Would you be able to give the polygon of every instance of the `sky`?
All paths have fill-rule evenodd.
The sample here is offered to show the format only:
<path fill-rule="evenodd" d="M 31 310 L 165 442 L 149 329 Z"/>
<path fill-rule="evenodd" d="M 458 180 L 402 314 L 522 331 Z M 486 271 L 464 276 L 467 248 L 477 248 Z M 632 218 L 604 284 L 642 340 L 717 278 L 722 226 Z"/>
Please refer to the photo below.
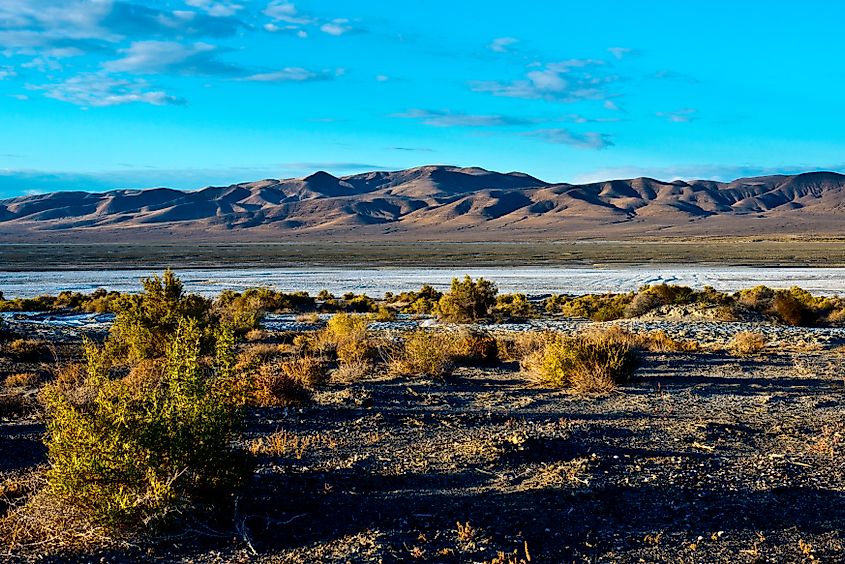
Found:
<path fill-rule="evenodd" d="M 605 1 L 349 0 L 184 0 L 135 2 L 130 0 L 0 0 L 0 198 L 59 190 L 97 190 L 162 186 L 190 189 L 270 178 L 300 177 L 322 169 L 337 175 L 439 164 L 525 172 L 551 182 L 579 182 L 630 177 L 734 179 L 738 177 L 819 169 L 845 171 L 844 47 L 833 26 L 845 18 L 845 3 L 825 1 Z"/>

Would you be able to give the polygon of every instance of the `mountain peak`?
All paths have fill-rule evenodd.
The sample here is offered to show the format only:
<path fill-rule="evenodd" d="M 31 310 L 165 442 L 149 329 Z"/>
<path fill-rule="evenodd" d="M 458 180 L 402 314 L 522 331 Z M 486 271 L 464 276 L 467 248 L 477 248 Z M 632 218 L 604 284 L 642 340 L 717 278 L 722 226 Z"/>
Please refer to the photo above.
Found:
<path fill-rule="evenodd" d="M 443 240 L 473 239 L 493 241 L 515 239 L 536 240 L 575 237 L 682 236 L 717 233 L 721 235 L 807 233 L 845 234 L 841 219 L 845 206 L 845 175 L 823 171 L 740 179 L 729 183 L 703 180 L 665 182 L 647 177 L 580 184 L 550 184 L 521 172 L 500 173 L 477 167 L 431 165 L 404 170 L 365 172 L 340 178 L 322 170 L 300 179 L 270 180 L 192 191 L 163 189 L 114 191 L 105 193 L 71 192 L 26 196 L 0 201 L 0 242 L 51 240 L 71 235 L 76 240 L 107 241 L 116 238 L 132 241 L 171 237 L 175 230 L 187 238 L 217 237 L 223 240 L 274 240 L 280 236 L 311 239 L 366 235 L 376 242 L 382 237 Z"/>

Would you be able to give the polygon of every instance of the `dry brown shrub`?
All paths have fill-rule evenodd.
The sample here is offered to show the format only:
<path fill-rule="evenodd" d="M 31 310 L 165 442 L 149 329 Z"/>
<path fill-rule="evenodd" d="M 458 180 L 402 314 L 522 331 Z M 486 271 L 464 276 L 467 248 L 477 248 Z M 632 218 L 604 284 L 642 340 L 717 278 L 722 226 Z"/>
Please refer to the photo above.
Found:
<path fill-rule="evenodd" d="M 307 388 L 313 388 L 325 384 L 328 380 L 328 375 L 326 363 L 323 359 L 314 356 L 307 355 L 290 358 L 277 364 L 279 370 L 291 378 L 299 382 Z"/>
<path fill-rule="evenodd" d="M 164 376 L 165 365 L 157 359 L 142 359 L 132 366 L 129 372 L 124 378 L 125 382 L 139 392 L 149 391 L 159 386 Z"/>
<path fill-rule="evenodd" d="M 767 343 L 766 339 L 762 333 L 751 331 L 743 331 L 736 334 L 732 339 L 728 345 L 728 349 L 735 354 L 742 355 L 750 355 L 758 353 L 764 349 Z"/>
<path fill-rule="evenodd" d="M 521 361 L 533 353 L 544 348 L 548 343 L 556 338 L 554 333 L 546 331 L 542 332 L 534 331 L 520 333 L 513 336 L 504 337 L 497 340 L 498 346 L 498 356 L 503 362 Z"/>
<path fill-rule="evenodd" d="M 23 372 L 19 373 L 15 373 L 8 376 L 4 379 L 4 387 L 8 389 L 17 388 L 29 388 L 36 387 L 40 380 L 39 375 L 31 372 Z"/>
<path fill-rule="evenodd" d="M 488 365 L 497 363 L 499 359 L 498 350 L 498 344 L 496 338 L 488 332 L 468 330 L 463 331 L 449 339 L 445 346 L 451 346 L 456 362 L 471 365 Z"/>
<path fill-rule="evenodd" d="M 356 363 L 349 363 L 341 364 L 331 373 L 331 380 L 335 382 L 347 384 L 358 381 L 366 377 L 374 371 L 374 364 L 367 362 L 358 362 Z"/>
<path fill-rule="evenodd" d="M 389 369 L 394 374 L 402 376 L 422 375 L 437 378 L 445 378 L 452 374 L 454 367 L 454 361 L 452 347 L 444 344 L 444 340 L 448 344 L 452 337 L 446 333 L 419 329 L 405 334 L 401 343 L 394 346 L 387 352 Z"/>
<path fill-rule="evenodd" d="M 258 329 L 252 329 L 245 334 L 245 340 L 252 343 L 265 340 L 269 338 L 270 334 L 266 330 Z"/>
<path fill-rule="evenodd" d="M 40 555 L 55 555 L 87 551 L 109 547 L 127 547 L 137 539 L 122 534 L 120 538 L 116 538 L 103 526 L 96 523 L 89 513 L 80 508 L 64 502 L 52 493 L 45 485 L 45 480 L 41 477 L 36 479 L 37 486 L 31 489 L 37 492 L 16 501 L 14 506 L 4 517 L 0 518 L 0 538 L 5 549 L 12 553 L 29 553 L 33 551 Z M 26 503 L 18 503 L 24 499 Z"/>
<path fill-rule="evenodd" d="M 261 366 L 253 381 L 244 380 L 246 387 L 251 388 L 246 390 L 249 403 L 265 406 L 280 406 L 301 405 L 309 400 L 309 393 L 304 384 L 298 379 L 291 376 L 276 365 L 266 364 Z"/>
<path fill-rule="evenodd" d="M 845 445 L 845 421 L 838 421 L 833 423 L 823 426 L 820 432 L 813 443 L 808 447 L 811 451 L 829 456 L 832 459 L 836 458 L 838 454 L 841 454 Z"/>

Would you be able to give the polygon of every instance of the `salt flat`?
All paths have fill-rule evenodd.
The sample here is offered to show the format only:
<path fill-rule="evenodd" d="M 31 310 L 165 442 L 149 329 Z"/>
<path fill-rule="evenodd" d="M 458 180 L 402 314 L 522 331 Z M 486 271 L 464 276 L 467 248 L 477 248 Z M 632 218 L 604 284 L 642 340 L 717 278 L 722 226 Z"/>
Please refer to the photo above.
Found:
<path fill-rule="evenodd" d="M 482 277 L 495 281 L 501 292 L 520 292 L 532 295 L 559 293 L 580 294 L 629 291 L 647 284 L 671 283 L 699 288 L 708 285 L 722 291 L 735 291 L 761 284 L 773 287 L 799 286 L 813 293 L 827 295 L 845 293 L 845 269 L 817 267 L 761 267 L 686 265 L 643 265 L 600 268 L 563 266 L 555 267 L 420 268 L 410 267 L 380 268 L 259 268 L 195 269 L 177 270 L 188 291 L 212 297 L 225 289 L 239 290 L 264 286 L 287 292 L 306 291 L 313 294 L 325 289 L 335 294 L 354 292 L 379 297 L 385 293 L 416 290 L 426 283 L 442 290 L 448 287 L 452 278 L 468 274 L 474 278 Z M 98 288 L 128 292 L 139 291 L 139 280 L 154 273 L 153 269 L 91 269 L 93 270 L 0 272 L 0 290 L 7 299 L 57 293 L 63 291 L 90 292 Z"/>

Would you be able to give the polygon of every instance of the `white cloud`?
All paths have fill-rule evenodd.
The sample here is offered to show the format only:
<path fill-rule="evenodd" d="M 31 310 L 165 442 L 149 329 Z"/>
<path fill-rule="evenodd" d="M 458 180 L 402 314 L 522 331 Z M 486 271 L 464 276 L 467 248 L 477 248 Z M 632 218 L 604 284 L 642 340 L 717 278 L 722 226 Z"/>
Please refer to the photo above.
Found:
<path fill-rule="evenodd" d="M 607 100 L 603 103 L 603 107 L 608 110 L 613 111 L 620 111 L 620 107 L 613 101 L 611 100 Z"/>
<path fill-rule="evenodd" d="M 511 46 L 519 42 L 519 40 L 515 38 L 511 37 L 501 37 L 493 40 L 489 46 L 490 49 L 495 52 L 502 53 L 509 51 Z"/>
<path fill-rule="evenodd" d="M 335 36 L 340 36 L 352 30 L 352 28 L 349 24 L 349 20 L 344 18 L 336 18 L 324 24 L 320 28 L 321 31 L 327 34 Z"/>
<path fill-rule="evenodd" d="M 75 104 L 84 107 L 103 107 L 134 103 L 142 103 L 154 105 L 179 105 L 185 102 L 160 90 L 152 88 L 146 81 L 136 80 L 118 79 L 101 73 L 88 73 L 72 77 L 60 83 L 30 87 L 37 90 L 43 90 L 47 97 Z"/>
<path fill-rule="evenodd" d="M 17 75 L 14 69 L 10 67 L 0 67 L 0 80 L 3 80 L 17 76 Z"/>
<path fill-rule="evenodd" d="M 208 13 L 210 15 L 216 17 L 226 17 L 234 15 L 243 8 L 243 6 L 229 1 L 199 0 L 186 0 L 187 5 L 201 9 Z"/>
<path fill-rule="evenodd" d="M 376 75 L 375 80 L 378 82 L 386 82 L 390 80 L 389 76 L 382 74 L 378 74 L 380 75 Z"/>
<path fill-rule="evenodd" d="M 313 18 L 306 16 L 300 14 L 294 4 L 283 0 L 274 0 L 267 5 L 263 12 L 267 16 L 276 21 L 282 21 L 287 23 L 303 25 L 314 23 Z"/>
<path fill-rule="evenodd" d="M 486 92 L 498 96 L 532 99 L 543 99 L 566 102 L 572 102 L 582 100 L 602 100 L 609 97 L 608 86 L 620 79 L 617 75 L 601 76 L 593 72 L 606 64 L 604 61 L 592 59 L 574 59 L 557 63 L 543 65 L 540 69 L 528 72 L 525 79 L 508 82 L 498 82 L 492 81 L 471 83 L 472 89 L 479 92 Z"/>

